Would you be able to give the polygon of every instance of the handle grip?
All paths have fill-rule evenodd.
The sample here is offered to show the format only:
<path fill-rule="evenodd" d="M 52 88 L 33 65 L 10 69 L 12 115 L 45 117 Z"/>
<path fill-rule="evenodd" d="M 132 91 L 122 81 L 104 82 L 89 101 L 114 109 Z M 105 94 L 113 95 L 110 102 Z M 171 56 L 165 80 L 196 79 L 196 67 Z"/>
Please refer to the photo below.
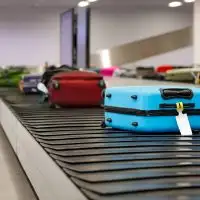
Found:
<path fill-rule="evenodd" d="M 185 88 L 168 88 L 164 89 L 160 89 L 161 95 L 163 99 L 168 99 L 179 98 L 188 99 L 192 99 L 193 95 L 193 91 L 191 89 Z"/>

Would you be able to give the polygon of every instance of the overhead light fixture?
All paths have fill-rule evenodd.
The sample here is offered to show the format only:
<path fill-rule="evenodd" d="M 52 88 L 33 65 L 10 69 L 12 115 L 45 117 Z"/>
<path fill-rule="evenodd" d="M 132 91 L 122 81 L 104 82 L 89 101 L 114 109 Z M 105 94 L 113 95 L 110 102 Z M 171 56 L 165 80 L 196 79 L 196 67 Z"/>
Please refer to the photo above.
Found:
<path fill-rule="evenodd" d="M 86 0 L 91 3 L 98 1 L 99 0 Z"/>
<path fill-rule="evenodd" d="M 183 3 L 179 1 L 175 1 L 171 2 L 167 5 L 170 7 L 177 7 L 182 6 Z"/>
<path fill-rule="evenodd" d="M 185 3 L 190 3 L 195 2 L 195 0 L 184 0 Z"/>
<path fill-rule="evenodd" d="M 80 1 L 78 4 L 79 7 L 84 7 L 89 6 L 89 2 L 87 1 Z"/>

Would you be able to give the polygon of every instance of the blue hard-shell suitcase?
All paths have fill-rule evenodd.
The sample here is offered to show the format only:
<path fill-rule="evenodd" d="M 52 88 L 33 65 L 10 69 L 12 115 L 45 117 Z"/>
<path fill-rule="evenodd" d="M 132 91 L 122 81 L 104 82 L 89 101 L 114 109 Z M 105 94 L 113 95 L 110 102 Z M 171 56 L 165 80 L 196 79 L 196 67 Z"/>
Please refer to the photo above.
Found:
<path fill-rule="evenodd" d="M 187 113 L 191 127 L 191 128 L 196 130 L 200 129 L 200 88 L 190 87 L 184 88 L 186 87 L 164 86 L 129 86 L 127 87 L 122 87 L 106 88 L 104 95 L 104 100 L 105 120 L 103 123 L 104 126 L 114 128 L 139 132 L 179 132 L 175 116 L 176 117 L 178 115 L 176 103 L 181 102 L 183 103 L 184 107 L 183 113 Z"/>

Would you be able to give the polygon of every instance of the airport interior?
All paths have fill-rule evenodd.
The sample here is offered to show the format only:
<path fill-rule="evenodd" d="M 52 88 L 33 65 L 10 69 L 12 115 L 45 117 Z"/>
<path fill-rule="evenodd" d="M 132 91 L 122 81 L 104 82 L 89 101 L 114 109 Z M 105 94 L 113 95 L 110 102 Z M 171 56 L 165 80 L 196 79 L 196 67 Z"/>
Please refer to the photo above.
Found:
<path fill-rule="evenodd" d="M 200 195 L 200 9 L 200 0 L 47 0 L 0 0 L 0 150 L 0 200 L 200 200 Z"/>

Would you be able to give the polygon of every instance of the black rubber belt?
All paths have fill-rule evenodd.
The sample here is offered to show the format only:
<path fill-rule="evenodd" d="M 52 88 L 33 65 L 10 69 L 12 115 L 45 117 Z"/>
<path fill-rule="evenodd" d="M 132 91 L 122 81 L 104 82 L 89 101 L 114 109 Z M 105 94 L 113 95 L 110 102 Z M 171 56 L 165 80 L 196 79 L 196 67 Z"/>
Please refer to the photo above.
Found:
<path fill-rule="evenodd" d="M 134 199 L 141 200 L 199 199 L 200 193 L 200 136 L 198 133 L 190 137 L 182 137 L 176 134 L 155 134 L 151 135 L 141 134 L 140 135 L 126 131 L 122 131 L 109 129 L 101 129 L 100 125 L 103 118 L 103 109 L 85 109 L 51 110 L 32 105 L 34 106 L 28 107 L 12 106 L 17 115 L 22 123 L 44 149 L 54 160 L 89 199 L 98 200 L 130 200 Z"/>

